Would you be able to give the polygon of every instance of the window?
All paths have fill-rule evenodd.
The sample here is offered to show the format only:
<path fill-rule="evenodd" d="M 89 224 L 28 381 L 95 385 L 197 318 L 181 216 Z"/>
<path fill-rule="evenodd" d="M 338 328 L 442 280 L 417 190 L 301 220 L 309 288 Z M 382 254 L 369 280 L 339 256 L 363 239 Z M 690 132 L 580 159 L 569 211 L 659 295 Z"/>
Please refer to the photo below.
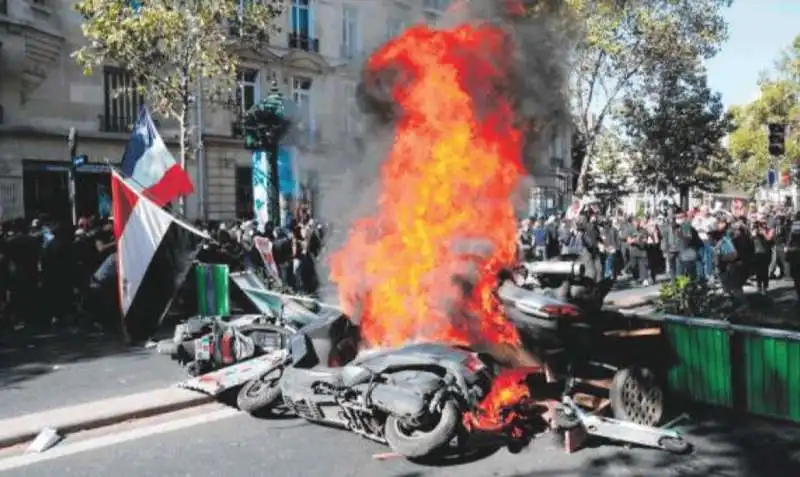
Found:
<path fill-rule="evenodd" d="M 8 11 L 7 7 L 8 3 L 8 0 L 0 0 L 0 14 L 5 15 L 6 15 Z"/>
<path fill-rule="evenodd" d="M 38 6 L 45 7 L 47 6 L 47 0 L 33 0 L 32 3 Z"/>
<path fill-rule="evenodd" d="M 237 73 L 237 81 L 238 85 L 237 98 L 237 102 L 241 107 L 241 111 L 245 112 L 248 110 L 260 100 L 260 92 L 259 73 L 257 70 L 243 69 Z"/>
<path fill-rule="evenodd" d="M 306 51 L 319 52 L 319 43 L 314 34 L 314 21 L 313 0 L 292 0 L 291 21 L 288 43 L 290 48 L 300 49 Z"/>
<path fill-rule="evenodd" d="M 301 128 L 306 135 L 307 140 L 313 140 L 314 134 L 314 122 L 312 98 L 312 79 L 303 77 L 294 77 L 292 85 L 292 99 L 296 107 L 299 120 L 301 124 Z"/>
<path fill-rule="evenodd" d="M 409 26 L 410 10 L 406 8 L 397 8 L 395 12 L 390 12 L 387 21 L 387 39 L 393 38 L 399 35 Z"/>
<path fill-rule="evenodd" d="M 122 70 L 111 68 L 104 68 L 104 115 L 101 120 L 101 130 L 105 132 L 126 132 L 131 131 L 136 120 L 140 106 L 144 103 L 142 95 L 136 91 L 136 86 L 131 76 Z"/>
<path fill-rule="evenodd" d="M 312 36 L 311 9 L 310 0 L 292 0 L 291 17 L 291 32 L 299 36 L 302 36 L 307 38 Z"/>
<path fill-rule="evenodd" d="M 435 24 L 440 18 L 442 14 L 450 6 L 450 0 L 424 0 L 423 7 L 424 10 L 423 15 L 426 23 L 430 25 Z"/>
<path fill-rule="evenodd" d="M 356 96 L 356 86 L 352 83 L 346 83 L 344 87 L 345 108 L 344 109 L 345 119 L 344 117 L 345 132 L 348 134 L 357 134 L 359 131 L 358 115 L 359 113 Z"/>
<path fill-rule="evenodd" d="M 361 39 L 360 36 L 360 13 L 358 9 L 354 7 L 344 6 L 342 14 L 342 32 L 341 55 L 344 58 L 353 58 L 357 56 L 360 50 Z"/>
<path fill-rule="evenodd" d="M 424 0 L 423 7 L 427 10 L 432 10 L 438 12 L 443 12 L 450 6 L 451 0 Z"/>
<path fill-rule="evenodd" d="M 564 168 L 564 154 L 562 141 L 562 137 L 558 128 L 555 126 L 551 132 L 550 142 L 548 146 L 549 147 L 550 165 L 554 168 Z"/>

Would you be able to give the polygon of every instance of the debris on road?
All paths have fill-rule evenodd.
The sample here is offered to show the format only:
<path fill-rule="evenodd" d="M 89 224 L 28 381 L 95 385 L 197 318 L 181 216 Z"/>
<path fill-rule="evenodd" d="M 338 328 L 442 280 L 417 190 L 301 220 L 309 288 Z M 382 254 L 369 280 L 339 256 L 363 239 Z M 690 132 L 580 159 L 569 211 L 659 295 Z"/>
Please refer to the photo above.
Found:
<path fill-rule="evenodd" d="M 27 452 L 32 453 L 41 453 L 51 448 L 61 441 L 63 438 L 56 429 L 50 428 L 44 428 L 36 437 L 27 449 Z"/>

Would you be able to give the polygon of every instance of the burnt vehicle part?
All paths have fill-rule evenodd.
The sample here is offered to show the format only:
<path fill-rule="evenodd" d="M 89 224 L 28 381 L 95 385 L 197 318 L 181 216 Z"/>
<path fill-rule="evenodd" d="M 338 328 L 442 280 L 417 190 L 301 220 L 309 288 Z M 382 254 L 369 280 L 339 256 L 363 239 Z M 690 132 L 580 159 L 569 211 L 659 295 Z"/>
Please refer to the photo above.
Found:
<path fill-rule="evenodd" d="M 617 442 L 661 449 L 677 454 L 684 454 L 692 451 L 692 445 L 677 431 L 669 428 L 638 424 L 633 422 L 600 416 L 586 411 L 569 396 L 564 396 L 561 403 L 555 410 L 555 423 L 558 428 L 569 431 L 581 427 L 588 435 L 600 437 Z"/>
<path fill-rule="evenodd" d="M 646 361 L 639 355 L 620 352 L 612 353 L 623 343 L 607 335 L 608 329 L 621 325 L 618 321 L 606 319 L 600 312 L 587 313 L 578 307 L 550 295 L 522 288 L 507 280 L 498 286 L 497 295 L 504 307 L 506 315 L 520 331 L 524 346 L 546 364 L 556 379 L 566 384 L 571 378 L 589 376 L 595 381 L 607 383 L 610 404 L 614 417 L 643 425 L 656 425 L 663 418 L 665 409 L 663 384 L 659 378 L 657 359 Z"/>
<path fill-rule="evenodd" d="M 357 354 L 360 340 L 359 328 L 347 317 L 335 309 L 324 309 L 317 315 L 317 319 L 299 330 L 287 343 L 285 357 L 278 363 L 244 384 L 238 394 L 237 403 L 240 409 L 251 414 L 269 410 L 280 402 L 280 381 L 287 367 L 291 366 L 308 369 L 319 367 L 334 368 L 352 361 Z"/>
<path fill-rule="evenodd" d="M 322 366 L 331 348 L 325 340 L 303 330 L 292 338 L 289 356 L 283 366 L 276 367 L 276 374 L 267 374 L 272 389 L 278 389 L 282 400 L 274 399 L 272 406 L 282 404 L 296 415 L 309 421 L 337 426 L 389 446 L 397 453 L 407 458 L 423 458 L 447 446 L 463 429 L 461 420 L 464 412 L 473 408 L 489 391 L 492 379 L 490 370 L 477 354 L 468 350 L 445 345 L 429 343 L 414 344 L 395 349 L 362 352 L 348 363 L 338 368 Z"/>
<path fill-rule="evenodd" d="M 229 331 L 221 336 L 226 339 L 233 338 L 234 342 L 224 344 L 229 347 L 234 346 L 253 348 L 253 353 L 238 354 L 236 362 L 284 347 L 287 337 L 318 318 L 318 314 L 295 300 L 269 290 L 259 277 L 250 271 L 231 274 L 231 279 L 239 293 L 239 302 L 245 309 L 254 313 L 229 317 L 196 316 L 176 325 L 172 340 L 161 340 L 157 345 L 157 351 L 161 354 L 167 354 L 186 368 L 191 376 L 205 373 L 233 363 L 229 360 L 219 358 L 221 353 L 211 357 L 209 349 L 214 350 L 214 330 L 225 326 Z M 217 346 L 217 351 L 223 351 Z"/>

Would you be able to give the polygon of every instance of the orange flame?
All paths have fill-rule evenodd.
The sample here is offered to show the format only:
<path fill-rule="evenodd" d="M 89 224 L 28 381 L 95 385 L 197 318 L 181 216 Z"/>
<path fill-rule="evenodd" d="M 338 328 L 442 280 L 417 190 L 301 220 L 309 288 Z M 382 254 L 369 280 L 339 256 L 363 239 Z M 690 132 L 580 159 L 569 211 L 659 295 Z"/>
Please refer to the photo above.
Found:
<path fill-rule="evenodd" d="M 465 414 L 464 418 L 468 428 L 477 428 L 486 430 L 501 428 L 513 420 L 516 414 L 512 411 L 504 417 L 503 413 L 518 403 L 532 398 L 529 387 L 526 383 L 526 379 L 529 375 L 542 372 L 539 368 L 522 367 L 503 371 L 495 378 L 490 391 L 473 412 Z"/>
<path fill-rule="evenodd" d="M 393 146 L 381 168 L 381 187 L 375 215 L 360 220 L 350 231 L 347 243 L 331 257 L 331 278 L 338 286 L 341 304 L 351 316 L 360 316 L 363 338 L 372 346 L 399 346 L 413 340 L 433 341 L 464 345 L 483 342 L 519 344 L 519 335 L 505 318 L 493 295 L 497 272 L 515 259 L 515 214 L 510 198 L 522 178 L 521 133 L 513 126 L 514 116 L 509 102 L 499 93 L 506 84 L 509 38 L 500 27 L 472 23 L 447 30 L 433 30 L 423 26 L 413 27 L 375 52 L 367 63 L 367 73 L 395 71 L 403 78 L 392 86 L 392 97 L 400 111 L 395 127 Z M 478 240 L 487 246 L 487 253 L 459 249 L 459 242 Z M 475 275 L 466 286 L 453 278 L 471 272 Z"/>

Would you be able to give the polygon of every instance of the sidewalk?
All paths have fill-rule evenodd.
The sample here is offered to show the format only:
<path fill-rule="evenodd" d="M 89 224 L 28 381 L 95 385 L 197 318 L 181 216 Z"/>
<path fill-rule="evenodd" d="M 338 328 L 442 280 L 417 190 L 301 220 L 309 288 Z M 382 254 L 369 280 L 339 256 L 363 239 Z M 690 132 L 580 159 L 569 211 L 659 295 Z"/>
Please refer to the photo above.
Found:
<path fill-rule="evenodd" d="M 215 398 L 194 392 L 177 388 L 167 388 L 71 406 L 55 408 L 47 411 L 23 415 L 18 417 L 0 420 L 0 448 L 8 447 L 30 441 L 45 428 L 55 429 L 61 436 L 85 430 L 92 429 L 136 418 L 142 418 L 175 411 L 211 402 Z"/>

